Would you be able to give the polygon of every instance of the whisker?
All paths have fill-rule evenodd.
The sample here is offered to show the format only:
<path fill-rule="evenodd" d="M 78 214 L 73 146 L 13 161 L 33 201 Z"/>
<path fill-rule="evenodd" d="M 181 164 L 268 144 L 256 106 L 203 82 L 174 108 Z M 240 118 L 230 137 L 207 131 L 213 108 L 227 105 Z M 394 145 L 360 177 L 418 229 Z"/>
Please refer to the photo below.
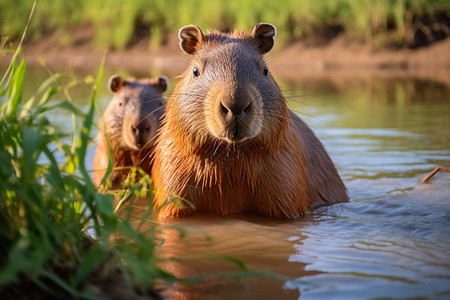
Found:
<path fill-rule="evenodd" d="M 154 136 L 148 141 L 146 143 L 140 150 L 138 153 L 138 155 L 140 155 L 142 150 L 146 148 L 146 146 L 154 141 L 158 136 L 158 134 L 157 134 Z M 141 160 L 138 164 L 140 165 L 146 158 L 150 155 L 154 148 L 154 145 Z"/>
<path fill-rule="evenodd" d="M 164 106 L 161 106 L 157 108 L 151 112 L 149 113 L 141 120 L 134 126 L 136 126 L 140 125 L 145 119 L 157 111 L 161 109 L 164 109 L 166 105 L 162 105 Z"/>
<path fill-rule="evenodd" d="M 214 142 L 218 145 L 217 146 L 214 151 L 213 153 L 213 157 L 215 155 L 222 143 L 222 141 L 218 140 L 218 142 Z"/>
<path fill-rule="evenodd" d="M 307 97 L 314 96 L 314 94 L 303 94 L 301 95 L 292 95 L 286 96 L 283 98 L 287 99 L 300 98 L 302 98 Z"/>
<path fill-rule="evenodd" d="M 139 165 L 141 165 L 144 161 L 151 153 L 152 152 L 154 147 L 152 149 L 148 151 L 146 155 L 142 158 L 138 164 Z"/>
<path fill-rule="evenodd" d="M 173 60 L 175 61 L 185 63 L 188 65 L 190 65 L 191 61 L 189 57 L 185 57 L 181 56 L 181 58 L 177 58 Z"/>
<path fill-rule="evenodd" d="M 162 99 L 161 97 L 157 97 L 151 98 L 150 99 L 147 97 L 146 97 L 141 100 L 143 100 L 142 104 L 145 104 L 155 102 L 161 101 Z"/>
<path fill-rule="evenodd" d="M 281 91 L 284 92 L 298 91 L 302 91 L 309 90 L 311 89 L 305 88 L 301 88 L 285 89 L 281 88 Z"/>
<path fill-rule="evenodd" d="M 268 63 L 272 63 L 274 61 L 273 58 L 279 54 L 279 51 L 273 50 L 275 51 L 270 52 L 264 56 L 265 61 Z"/>
<path fill-rule="evenodd" d="M 143 146 L 139 152 L 140 155 L 140 152 L 144 149 L 145 149 L 146 146 L 154 141 L 158 136 L 158 134 L 157 134 L 154 136 L 146 142 L 144 146 Z"/>

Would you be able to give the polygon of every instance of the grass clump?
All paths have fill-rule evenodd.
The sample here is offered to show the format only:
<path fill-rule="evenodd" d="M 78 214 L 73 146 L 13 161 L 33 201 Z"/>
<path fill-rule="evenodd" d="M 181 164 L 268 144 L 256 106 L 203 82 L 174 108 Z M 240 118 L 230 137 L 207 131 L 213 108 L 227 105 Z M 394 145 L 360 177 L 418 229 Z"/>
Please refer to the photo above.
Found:
<path fill-rule="evenodd" d="M 107 298 L 111 295 L 126 298 L 134 293 L 146 294 L 151 298 L 159 298 L 153 288 L 156 284 L 176 281 L 176 277 L 165 272 L 156 265 L 160 262 L 153 250 L 162 242 L 156 237 L 160 231 L 157 224 L 150 223 L 145 230 L 134 229 L 130 224 L 130 215 L 120 218 L 114 213 L 112 196 L 98 193 L 91 180 L 85 165 L 86 153 L 90 138 L 97 92 L 103 71 L 102 66 L 92 91 L 91 99 L 87 112 L 83 112 L 67 100 L 54 99 L 60 95 L 62 74 L 54 74 L 44 81 L 38 90 L 30 99 L 24 100 L 22 91 L 25 83 L 26 61 L 17 59 L 20 50 L 18 50 L 0 83 L 0 207 L 0 298 L 5 299 L 23 298 L 38 299 L 49 297 L 90 299 L 97 298 Z M 62 110 L 68 112 L 74 120 L 71 133 L 65 132 L 51 120 L 52 115 L 60 114 Z M 142 218 L 142 222 L 147 222 L 148 210 Z M 136 188 L 135 193 L 143 192 Z"/>

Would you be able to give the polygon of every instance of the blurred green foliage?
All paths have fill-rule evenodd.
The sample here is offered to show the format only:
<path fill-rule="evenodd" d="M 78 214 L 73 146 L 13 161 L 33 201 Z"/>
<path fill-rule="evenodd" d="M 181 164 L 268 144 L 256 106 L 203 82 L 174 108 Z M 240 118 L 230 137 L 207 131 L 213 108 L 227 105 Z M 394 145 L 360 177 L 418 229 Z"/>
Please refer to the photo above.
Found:
<path fill-rule="evenodd" d="M 269 0 L 220 0 L 216 1 L 200 0 L 183 1 L 175 0 L 127 0 L 76 0 L 72 1 L 56 0 L 39 0 L 38 5 L 30 31 L 29 38 L 37 38 L 49 32 L 58 31 L 62 33 L 61 43 L 70 43 L 70 29 L 81 25 L 92 26 L 96 29 L 95 40 L 98 45 L 124 49 L 135 37 L 149 36 L 151 45 L 157 46 L 164 42 L 167 33 L 176 31 L 181 27 L 188 24 L 196 24 L 205 29 L 212 28 L 222 30 L 231 30 L 237 28 L 250 30 L 258 22 L 272 22 L 278 29 L 280 39 L 291 40 L 307 34 L 312 34 L 315 29 L 331 25 L 340 25 L 346 33 L 356 39 L 366 40 L 375 37 L 383 39 L 388 27 L 397 30 L 397 39 L 400 44 L 405 40 L 405 28 L 411 25 L 412 20 L 410 12 L 415 16 L 431 16 L 436 9 L 446 10 L 450 9 L 450 0 L 369 0 L 365 1 L 353 0 L 286 0 L 281 2 Z M 13 40 L 19 37 L 34 0 L 0 0 L 0 31 L 2 35 L 7 35 Z"/>

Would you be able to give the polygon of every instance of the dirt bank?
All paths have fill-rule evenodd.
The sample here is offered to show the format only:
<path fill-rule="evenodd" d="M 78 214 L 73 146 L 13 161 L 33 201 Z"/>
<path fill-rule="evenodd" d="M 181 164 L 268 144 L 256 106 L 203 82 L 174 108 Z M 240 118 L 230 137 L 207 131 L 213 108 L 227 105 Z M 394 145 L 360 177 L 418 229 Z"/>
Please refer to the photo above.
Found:
<path fill-rule="evenodd" d="M 414 76 L 434 80 L 443 81 L 450 86 L 450 38 L 438 41 L 429 46 L 415 49 L 387 49 L 375 50 L 369 45 L 350 44 L 343 36 L 335 39 L 326 46 L 319 48 L 308 47 L 300 42 L 289 46 L 275 54 L 269 61 L 273 61 L 273 69 L 282 73 L 283 77 L 287 77 L 292 79 L 304 76 L 310 77 L 334 75 L 343 78 L 348 77 L 363 76 Z"/>
<path fill-rule="evenodd" d="M 413 76 L 438 80 L 450 86 L 450 38 L 437 41 L 428 46 L 414 49 L 385 49 L 377 50 L 371 45 L 351 42 L 348 38 L 342 35 L 338 35 L 326 44 L 319 46 L 309 46 L 309 42 L 299 41 L 281 48 L 276 48 L 269 53 L 267 57 L 271 71 L 287 80 L 299 80 L 306 78 L 333 76 L 340 80 L 350 77 L 379 76 Z M 39 60 L 43 60 L 48 66 L 63 66 L 82 69 L 95 67 L 99 65 L 106 49 L 94 46 L 94 30 L 87 28 L 81 28 L 73 32 L 73 45 L 68 47 L 60 46 L 59 41 L 60 37 L 56 34 L 47 35 L 38 41 L 25 43 L 23 49 L 23 55 L 27 57 L 27 62 L 32 65 L 39 64 Z M 178 40 L 175 33 L 167 45 L 157 49 L 149 49 L 148 40 L 144 39 L 135 42 L 125 50 L 117 51 L 108 51 L 107 67 L 114 69 L 125 69 L 142 73 L 151 70 L 173 74 L 181 72 L 187 65 L 189 57 L 181 52 L 178 46 Z M 0 64 L 5 64 L 9 62 L 8 57 L 0 59 Z"/>

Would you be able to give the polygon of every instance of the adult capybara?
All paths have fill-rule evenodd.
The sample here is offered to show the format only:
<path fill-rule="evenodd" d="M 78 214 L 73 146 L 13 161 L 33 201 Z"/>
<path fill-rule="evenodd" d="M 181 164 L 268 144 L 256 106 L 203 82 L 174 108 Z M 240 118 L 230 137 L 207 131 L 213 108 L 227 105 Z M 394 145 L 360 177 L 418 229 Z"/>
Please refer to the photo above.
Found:
<path fill-rule="evenodd" d="M 109 80 L 108 87 L 110 91 L 114 93 L 111 101 L 107 107 L 99 123 L 97 139 L 98 146 L 94 158 L 93 166 L 95 171 L 93 175 L 94 184 L 100 185 L 108 166 L 108 139 L 114 168 L 123 167 L 139 166 L 150 175 L 152 157 L 151 153 L 153 149 L 156 135 L 160 125 L 160 119 L 164 112 L 165 103 L 161 94 L 168 89 L 168 80 L 166 76 L 161 75 L 154 79 L 142 79 L 138 80 L 132 78 L 125 80 L 118 75 L 113 75 Z M 130 168 L 121 168 L 112 171 L 109 177 L 113 187 L 117 187 L 121 180 L 125 178 L 129 172 Z"/>
<path fill-rule="evenodd" d="M 191 55 L 191 64 L 183 74 L 168 102 L 155 149 L 152 176 L 156 192 L 155 203 L 161 208 L 160 217 L 185 216 L 197 211 L 206 211 L 224 215 L 245 212 L 249 212 L 272 217 L 292 219 L 302 215 L 313 207 L 348 200 L 346 189 L 323 146 L 307 125 L 288 109 L 286 101 L 278 85 L 272 76 L 262 56 L 273 47 L 276 30 L 272 24 L 259 23 L 251 33 L 239 31 L 227 34 L 216 31 L 204 35 L 200 28 L 194 25 L 184 26 L 179 32 L 182 50 Z M 175 195 L 192 203 L 195 209 L 188 205 L 178 206 Z"/>

